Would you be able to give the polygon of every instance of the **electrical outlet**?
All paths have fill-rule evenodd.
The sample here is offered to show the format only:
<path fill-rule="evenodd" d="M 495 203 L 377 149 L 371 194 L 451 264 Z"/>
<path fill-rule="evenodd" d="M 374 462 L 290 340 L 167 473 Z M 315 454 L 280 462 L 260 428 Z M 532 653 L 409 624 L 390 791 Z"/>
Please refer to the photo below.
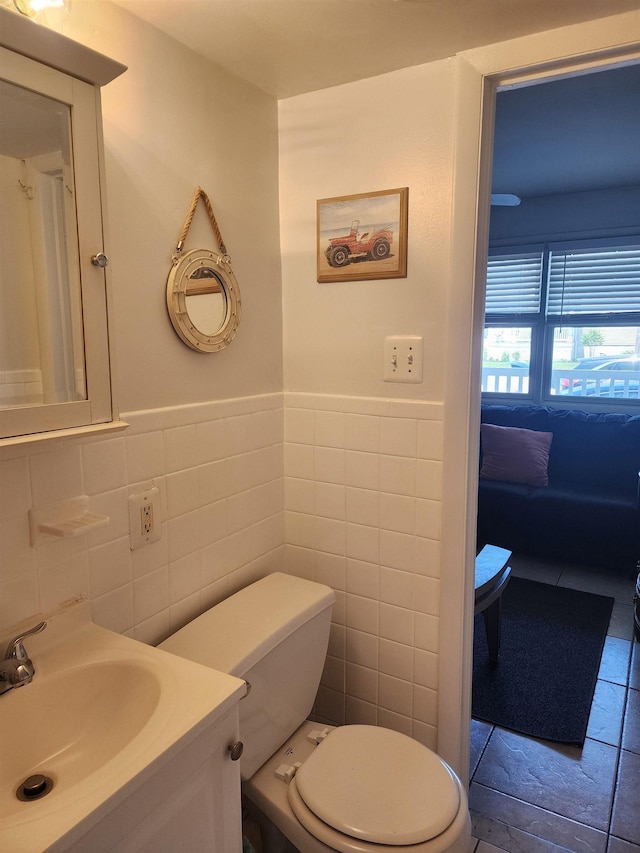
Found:
<path fill-rule="evenodd" d="M 158 487 L 153 487 L 140 493 L 129 496 L 130 546 L 131 550 L 135 550 L 146 545 L 159 540 L 161 536 L 161 526 L 159 510 L 160 496 Z"/>
<path fill-rule="evenodd" d="M 153 503 L 144 503 L 140 510 L 141 516 L 141 531 L 143 536 L 150 536 L 154 530 L 154 524 Z"/>

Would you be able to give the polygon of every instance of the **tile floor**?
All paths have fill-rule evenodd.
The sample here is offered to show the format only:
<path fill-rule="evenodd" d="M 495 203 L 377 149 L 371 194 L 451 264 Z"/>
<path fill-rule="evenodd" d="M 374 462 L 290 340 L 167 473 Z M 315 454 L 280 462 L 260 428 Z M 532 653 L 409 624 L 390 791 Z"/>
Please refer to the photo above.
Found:
<path fill-rule="evenodd" d="M 632 599 L 635 580 L 603 575 L 595 570 L 566 565 L 543 563 L 514 554 L 511 565 L 515 575 L 612 596 L 616 600 L 605 646 L 584 748 L 565 746 L 525 737 L 474 719 L 471 728 L 470 806 L 475 839 L 473 853 L 504 851 L 515 853 L 640 853 L 640 643 L 634 643 Z"/>

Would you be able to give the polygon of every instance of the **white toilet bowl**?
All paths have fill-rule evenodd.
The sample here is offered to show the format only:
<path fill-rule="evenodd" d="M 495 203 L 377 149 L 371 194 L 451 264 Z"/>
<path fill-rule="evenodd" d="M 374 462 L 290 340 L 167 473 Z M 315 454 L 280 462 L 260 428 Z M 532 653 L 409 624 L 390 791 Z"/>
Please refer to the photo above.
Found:
<path fill-rule="evenodd" d="M 470 848 L 471 829 L 466 795 L 458 778 L 437 755 L 411 738 L 388 729 L 369 726 L 326 727 L 306 721 L 297 731 L 243 786 L 244 795 L 303 853 L 442 853 L 466 853 Z"/>
<path fill-rule="evenodd" d="M 466 794 L 457 776 L 436 754 L 411 738 L 389 729 L 357 725 L 328 728 L 306 721 L 311 712 L 325 662 L 335 593 L 328 587 L 297 577 L 275 572 L 232 595 L 185 626 L 161 644 L 164 650 L 244 679 L 251 688 L 240 704 L 240 734 L 245 746 L 240 765 L 244 797 L 256 807 L 259 821 L 264 816 L 303 853 L 467 853 L 470 845 L 470 823 Z M 265 853 L 280 853 L 281 848 L 265 846 Z"/>

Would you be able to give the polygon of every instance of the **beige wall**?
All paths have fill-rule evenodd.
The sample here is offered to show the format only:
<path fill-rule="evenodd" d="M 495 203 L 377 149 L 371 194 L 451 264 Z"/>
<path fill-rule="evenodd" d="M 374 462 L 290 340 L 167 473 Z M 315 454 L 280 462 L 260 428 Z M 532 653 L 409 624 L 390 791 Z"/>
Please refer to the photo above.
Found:
<path fill-rule="evenodd" d="M 282 384 L 281 305 L 278 212 L 277 109 L 275 100 L 217 67 L 110 2 L 76 2 L 62 25 L 65 34 L 128 65 L 128 71 L 102 91 L 114 307 L 119 409 L 124 412 L 281 390 Z M 174 249 L 197 185 L 208 193 L 239 284 L 243 306 L 242 322 L 232 347 L 214 355 L 195 354 L 180 342 L 167 319 L 165 288 Z M 184 249 L 217 248 L 211 227 L 201 202 Z"/>
<path fill-rule="evenodd" d="M 454 71 L 451 59 L 279 102 L 285 373 L 285 389 L 327 393 L 439 400 L 443 397 L 442 354 L 445 331 L 442 319 L 445 312 L 454 133 Z M 316 284 L 316 199 L 387 189 L 409 186 L 408 273 L 406 279 Z M 384 336 L 413 333 L 424 337 L 424 382 L 417 386 L 382 382 Z"/>
<path fill-rule="evenodd" d="M 0 636 L 6 636 L 16 624 L 80 594 L 91 599 L 94 619 L 104 625 L 152 643 L 239 585 L 282 564 L 282 333 L 278 211 L 277 104 L 272 98 L 224 72 L 111 3 L 77 2 L 58 26 L 65 34 L 128 65 L 130 70 L 103 90 L 103 106 L 115 350 L 119 408 L 132 426 L 116 438 L 60 442 L 33 450 L 0 450 Z M 169 321 L 164 297 L 171 256 L 197 184 L 208 192 L 240 286 L 243 303 L 242 323 L 230 349 L 209 355 L 192 352 L 180 342 Z M 92 510 L 111 517 L 107 526 L 72 540 L 44 540 L 34 549 L 29 544 L 28 511 L 83 494 L 89 495 Z M 129 550 L 127 496 L 152 483 L 162 490 L 162 542 L 134 552 Z M 201 204 L 185 248 L 216 248 L 211 227 Z"/>
<path fill-rule="evenodd" d="M 473 365 L 479 342 L 473 307 L 479 139 L 484 75 L 617 45 L 639 31 L 638 15 L 567 28 L 275 104 L 273 100 L 216 68 L 107 2 L 77 2 L 63 25 L 65 33 L 130 65 L 127 73 L 104 90 L 105 141 L 120 410 L 131 418 L 131 430 L 118 438 L 66 442 L 32 452 L 4 450 L 0 458 L 0 632 L 77 594 L 89 596 L 97 622 L 152 642 L 241 583 L 280 567 L 330 582 L 340 594 L 319 711 L 337 720 L 373 719 L 412 733 L 441 750 L 460 772 L 466 763 L 464 724 L 468 713 L 469 633 L 461 602 L 469 617 L 477 402 Z M 231 348 L 211 357 L 193 353 L 179 342 L 167 319 L 164 297 L 169 258 L 197 183 L 209 192 L 242 289 L 243 321 Z M 317 198 L 409 186 L 409 254 L 407 279 L 318 285 L 315 279 L 315 203 Z M 84 538 L 29 547 L 27 510 L 83 493 L 112 523 Z M 150 482 L 159 484 L 163 495 L 163 538 L 158 547 L 129 551 L 127 496 Z M 407 333 L 425 337 L 424 380 L 421 385 L 388 384 L 381 381 L 383 336 Z M 198 221 L 197 243 L 208 239 L 208 224 Z"/>
<path fill-rule="evenodd" d="M 317 580 L 329 580 L 340 594 L 330 652 L 317 713 L 330 721 L 384 724 L 414 736 L 431 747 L 437 746 L 437 716 L 443 420 L 443 370 L 454 132 L 454 62 L 446 60 L 280 102 L 280 167 L 286 409 L 285 421 L 286 537 L 289 562 Z M 316 199 L 409 186 L 408 273 L 406 279 L 316 283 Z M 417 385 L 383 382 L 383 337 L 397 333 L 424 337 L 424 382 Z"/>
<path fill-rule="evenodd" d="M 396 727 L 436 747 L 462 773 L 467 764 L 466 733 L 470 702 L 470 650 L 477 477 L 478 357 L 481 339 L 482 291 L 475 288 L 476 253 L 483 273 L 489 189 L 478 170 L 485 75 L 501 75 L 524 67 L 571 61 L 571 55 L 600 51 L 625 42 L 631 32 L 640 37 L 639 16 L 630 15 L 506 42 L 448 59 L 280 102 L 280 163 L 285 375 L 285 475 L 287 553 L 304 562 L 304 570 L 321 580 L 330 566 L 346 605 L 339 613 L 320 703 L 342 721 L 373 721 Z M 409 186 L 409 251 L 407 279 L 323 284 L 316 283 L 315 207 L 316 199 Z M 424 382 L 418 385 L 387 384 L 382 379 L 383 337 L 396 334 L 422 334 L 425 343 Z M 418 417 L 416 403 L 442 418 L 442 455 L 416 456 L 409 423 Z M 316 411 L 307 426 L 312 453 L 295 437 L 292 407 L 304 408 L 309 393 Z M 335 428 L 329 454 L 323 445 L 328 417 Z M 353 482 L 362 464 L 369 475 L 367 482 Z M 437 626 L 434 636 L 425 642 L 424 625 Z M 332 538 L 326 543 L 327 514 L 331 519 Z M 404 508 L 396 516 L 384 511 L 391 506 Z M 478 197 L 486 214 L 477 221 Z M 439 522 L 424 525 L 425 513 Z"/>

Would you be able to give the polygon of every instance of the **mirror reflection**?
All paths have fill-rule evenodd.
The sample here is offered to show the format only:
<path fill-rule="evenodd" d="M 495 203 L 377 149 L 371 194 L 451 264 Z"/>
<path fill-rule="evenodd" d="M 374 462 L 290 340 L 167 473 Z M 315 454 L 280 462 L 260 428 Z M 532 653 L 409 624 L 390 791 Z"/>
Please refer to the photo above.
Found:
<path fill-rule="evenodd" d="M 231 267 L 229 255 L 220 255 L 209 250 L 197 249 L 182 255 L 178 253 L 172 257 L 173 263 L 167 281 L 167 308 L 171 322 L 179 338 L 190 348 L 201 353 L 215 352 L 229 345 L 236 333 L 240 319 L 241 307 L 239 288 Z"/>
<path fill-rule="evenodd" d="M 76 211 L 71 143 L 70 106 L 0 79 L 0 408 L 77 401 L 87 399 L 86 387 Z"/>
<path fill-rule="evenodd" d="M 227 312 L 227 300 L 223 282 L 213 269 L 207 266 L 201 266 L 190 275 L 185 288 L 185 296 L 186 308 L 189 319 L 195 328 L 205 335 L 215 335 L 223 326 Z"/>

